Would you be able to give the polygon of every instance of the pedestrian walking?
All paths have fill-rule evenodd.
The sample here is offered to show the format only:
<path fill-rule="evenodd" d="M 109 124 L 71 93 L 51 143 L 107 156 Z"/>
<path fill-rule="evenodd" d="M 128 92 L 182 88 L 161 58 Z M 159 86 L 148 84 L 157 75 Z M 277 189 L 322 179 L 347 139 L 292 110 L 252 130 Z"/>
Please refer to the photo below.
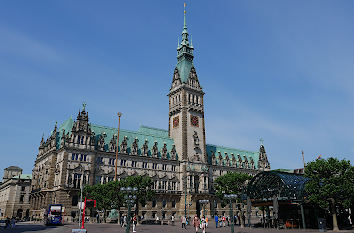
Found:
<path fill-rule="evenodd" d="M 132 221 L 133 223 L 133 232 L 136 232 L 137 218 L 137 217 L 135 214 Z"/>
<path fill-rule="evenodd" d="M 172 215 L 171 218 L 172 225 L 174 226 L 174 215 Z"/>
<path fill-rule="evenodd" d="M 100 223 L 99 213 L 97 213 L 96 216 L 97 223 Z"/>
<path fill-rule="evenodd" d="M 124 218 L 122 214 L 120 216 L 120 226 L 123 227 L 124 222 Z"/>
<path fill-rule="evenodd" d="M 199 228 L 200 223 L 199 222 L 199 217 L 198 219 L 197 215 L 195 215 L 193 220 L 193 224 L 195 228 L 195 232 L 197 233 Z"/>
<path fill-rule="evenodd" d="M 205 233 L 206 227 L 206 220 L 204 215 L 201 219 L 201 225 L 202 233 Z"/>
<path fill-rule="evenodd" d="M 187 221 L 185 216 L 182 216 L 181 218 L 182 228 L 186 229 L 186 221 Z"/>
<path fill-rule="evenodd" d="M 10 218 L 8 217 L 6 217 L 5 222 L 5 229 L 6 229 L 10 227 Z"/>
<path fill-rule="evenodd" d="M 123 226 L 126 226 L 127 224 L 127 217 L 128 216 L 124 215 L 123 222 Z"/>
<path fill-rule="evenodd" d="M 225 227 L 226 226 L 225 221 L 226 223 L 226 218 L 223 214 L 222 219 L 222 226 Z"/>
<path fill-rule="evenodd" d="M 206 217 L 205 220 L 206 224 L 206 228 L 208 228 L 208 217 Z"/>
<path fill-rule="evenodd" d="M 16 221 L 15 217 L 12 217 L 11 222 L 11 228 L 15 228 Z"/>
<path fill-rule="evenodd" d="M 216 228 L 218 228 L 218 222 L 219 220 L 218 215 L 215 215 L 214 220 L 215 220 Z"/>

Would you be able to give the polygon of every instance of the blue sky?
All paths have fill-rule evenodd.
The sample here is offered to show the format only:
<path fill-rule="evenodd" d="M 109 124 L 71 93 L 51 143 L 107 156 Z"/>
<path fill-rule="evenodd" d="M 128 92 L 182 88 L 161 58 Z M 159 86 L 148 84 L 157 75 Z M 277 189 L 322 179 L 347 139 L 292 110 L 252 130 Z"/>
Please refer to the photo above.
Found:
<path fill-rule="evenodd" d="M 187 0 L 187 23 L 195 49 L 195 66 L 205 93 L 206 138 L 209 143 L 250 150 L 258 150 L 261 136 L 264 142 L 272 168 L 297 168 L 302 166 L 301 149 L 305 151 L 305 161 L 311 161 L 321 154 L 325 157 L 334 156 L 353 160 L 354 148 L 354 27 L 354 2 L 349 0 L 335 1 L 318 0 L 288 1 L 234 1 Z M 117 126 L 116 111 L 123 112 L 121 127 L 127 129 L 137 129 L 140 124 L 167 129 L 168 125 L 168 93 L 176 60 L 177 37 L 181 35 L 183 20 L 183 1 L 172 0 L 148 1 L 3 1 L 0 5 L 0 132 L 0 176 L 5 167 L 17 165 L 23 168 L 25 173 L 31 173 L 42 134 L 48 137 L 57 120 L 59 124 L 71 116 L 76 117 L 83 101 L 87 102 L 87 108 L 91 122 L 109 126 Z"/>

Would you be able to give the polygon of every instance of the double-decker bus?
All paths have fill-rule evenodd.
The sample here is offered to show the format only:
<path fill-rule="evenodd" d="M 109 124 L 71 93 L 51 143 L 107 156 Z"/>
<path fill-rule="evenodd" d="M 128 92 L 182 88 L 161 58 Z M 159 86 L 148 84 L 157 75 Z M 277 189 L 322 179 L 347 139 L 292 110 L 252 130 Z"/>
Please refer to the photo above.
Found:
<path fill-rule="evenodd" d="M 51 204 L 48 206 L 48 210 L 46 211 L 44 220 L 46 225 L 61 225 L 63 224 L 63 220 L 62 216 L 63 212 L 63 205 L 61 204 Z"/>

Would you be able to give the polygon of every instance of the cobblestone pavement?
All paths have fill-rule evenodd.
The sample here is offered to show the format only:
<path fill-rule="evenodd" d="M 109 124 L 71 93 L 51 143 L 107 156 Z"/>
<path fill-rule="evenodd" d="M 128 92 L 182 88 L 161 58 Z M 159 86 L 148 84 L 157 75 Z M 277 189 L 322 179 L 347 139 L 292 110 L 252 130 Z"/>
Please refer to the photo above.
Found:
<path fill-rule="evenodd" d="M 0 229 L 0 232 L 23 233 L 31 233 L 35 232 L 46 233 L 70 233 L 73 229 L 77 228 L 77 225 L 69 224 L 62 226 L 53 226 L 47 227 L 43 225 L 39 224 L 29 223 L 19 223 L 15 229 L 7 229 L 9 230 Z M 163 225 L 165 226 L 157 225 L 137 225 L 137 233 L 190 233 L 194 233 L 195 231 L 192 226 L 187 226 L 187 229 L 182 229 L 179 225 L 173 226 Z M 263 232 L 270 233 L 274 232 L 279 233 L 294 233 L 299 232 L 304 233 L 309 232 L 320 232 L 314 229 L 304 230 L 296 229 L 278 230 L 274 229 L 252 228 L 240 228 L 239 226 L 235 226 L 234 233 L 261 233 Z M 116 224 L 85 224 L 88 233 L 124 233 L 125 229 Z M 215 228 L 215 226 L 209 226 L 206 232 L 209 233 L 227 233 L 231 232 L 229 227 Z M 349 232 L 353 233 L 353 230 L 340 231 L 343 232 Z M 198 232 L 199 233 L 203 232 L 200 229 Z"/>

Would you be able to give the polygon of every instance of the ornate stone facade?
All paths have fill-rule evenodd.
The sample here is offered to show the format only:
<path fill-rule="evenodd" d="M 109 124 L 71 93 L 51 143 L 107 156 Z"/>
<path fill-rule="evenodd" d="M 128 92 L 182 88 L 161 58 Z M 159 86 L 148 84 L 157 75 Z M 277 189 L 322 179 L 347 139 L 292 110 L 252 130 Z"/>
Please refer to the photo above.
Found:
<path fill-rule="evenodd" d="M 214 192 L 213 181 L 219 176 L 231 171 L 237 171 L 255 175 L 258 171 L 270 168 L 266 153 L 262 144 L 259 152 L 247 151 L 206 144 L 205 133 L 203 90 L 200 84 L 193 62 L 193 45 L 189 43 L 187 27 L 185 22 L 182 34 L 182 41 L 177 50 L 178 54 L 177 58 L 178 62 L 173 74 L 172 83 L 168 96 L 169 100 L 169 120 L 168 131 L 149 127 L 142 126 L 136 131 L 120 130 L 118 153 L 118 178 L 122 179 L 128 176 L 139 175 L 152 177 L 154 184 L 152 188 L 157 192 L 156 198 L 145 206 L 139 207 L 140 215 L 146 218 L 153 218 L 157 215 L 162 219 L 166 219 L 173 215 L 177 217 L 183 215 L 188 209 L 188 214 L 199 214 L 201 207 L 198 200 L 203 199 L 210 199 L 210 204 L 206 207 L 208 215 L 225 211 L 217 202 Z M 67 221 L 71 220 L 70 216 L 77 216 L 78 191 L 82 185 L 90 185 L 112 181 L 114 177 L 115 153 L 117 149 L 117 129 L 93 124 L 89 122 L 88 114 L 84 106 L 79 112 L 75 121 L 70 118 L 58 127 L 56 126 L 47 141 L 42 138 L 33 171 L 33 178 L 31 200 L 32 213 L 38 217 L 42 216 L 44 209 L 51 203 L 59 203 L 64 204 Z"/>
<path fill-rule="evenodd" d="M 31 188 L 31 175 L 22 174 L 22 169 L 16 166 L 11 166 L 3 170 L 4 174 L 2 182 L 0 184 L 0 219 L 7 217 L 15 217 L 19 219 L 25 219 L 30 217 L 30 202 L 29 200 Z"/>

